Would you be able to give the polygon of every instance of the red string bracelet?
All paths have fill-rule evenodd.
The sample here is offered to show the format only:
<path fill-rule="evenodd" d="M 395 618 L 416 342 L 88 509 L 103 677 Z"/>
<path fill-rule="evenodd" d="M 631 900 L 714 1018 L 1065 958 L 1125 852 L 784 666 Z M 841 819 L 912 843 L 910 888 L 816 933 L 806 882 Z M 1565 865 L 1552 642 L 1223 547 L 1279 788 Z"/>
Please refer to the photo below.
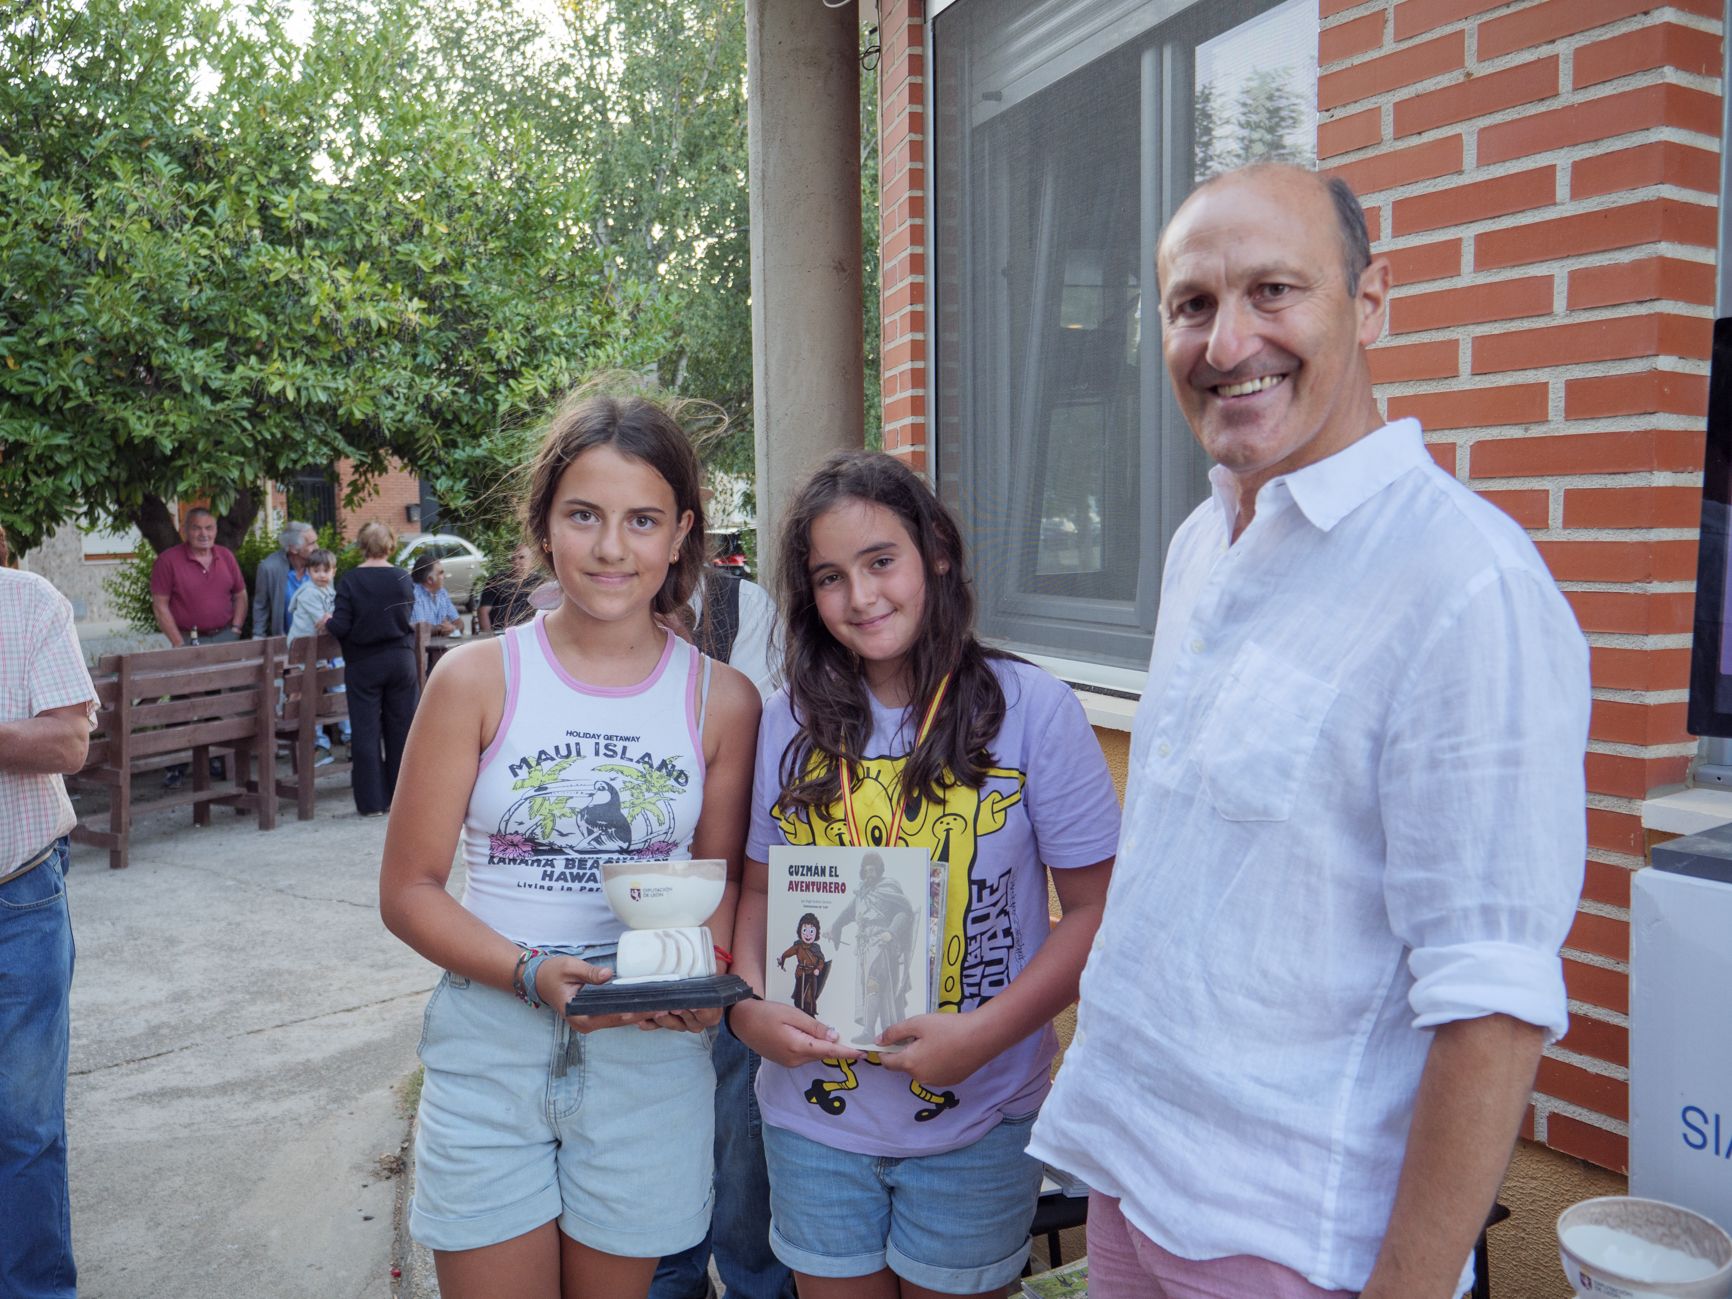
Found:
<path fill-rule="evenodd" d="M 717 945 L 713 945 L 713 949 L 717 957 L 731 967 L 733 960 L 731 953 Z"/>

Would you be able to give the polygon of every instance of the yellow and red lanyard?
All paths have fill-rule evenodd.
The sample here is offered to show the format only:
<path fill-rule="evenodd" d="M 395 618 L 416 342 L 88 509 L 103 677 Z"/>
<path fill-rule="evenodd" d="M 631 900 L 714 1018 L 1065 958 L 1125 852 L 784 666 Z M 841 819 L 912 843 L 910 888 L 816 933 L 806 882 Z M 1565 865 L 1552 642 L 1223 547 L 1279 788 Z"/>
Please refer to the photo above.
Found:
<path fill-rule="evenodd" d="M 844 819 L 851 846 L 858 847 L 870 846 L 863 843 L 851 788 L 852 776 L 850 763 L 844 757 L 841 761 L 841 797 L 844 809 Z M 948 672 L 940 681 L 929 704 L 915 741 L 915 751 L 924 742 L 931 730 L 951 678 Z M 907 800 L 903 794 L 901 776 L 899 775 L 888 833 L 883 848 L 895 848 L 898 844 Z"/>

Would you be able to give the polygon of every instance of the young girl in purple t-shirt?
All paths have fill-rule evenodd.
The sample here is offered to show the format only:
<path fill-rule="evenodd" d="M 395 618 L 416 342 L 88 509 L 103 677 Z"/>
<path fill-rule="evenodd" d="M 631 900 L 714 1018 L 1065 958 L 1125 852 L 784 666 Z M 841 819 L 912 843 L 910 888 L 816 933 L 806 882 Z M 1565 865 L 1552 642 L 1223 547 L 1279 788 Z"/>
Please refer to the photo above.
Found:
<path fill-rule="evenodd" d="M 1050 1019 L 1072 1000 L 1101 913 L 1117 843 L 1119 809 L 1102 752 L 1073 693 L 1045 671 L 979 644 L 963 545 L 954 519 L 913 472 L 888 455 L 852 452 L 828 460 L 793 501 L 780 542 L 778 571 L 787 626 L 785 688 L 764 711 L 736 937 L 737 972 L 763 990 L 767 862 L 771 845 L 849 842 L 840 783 L 849 778 L 861 846 L 923 847 L 949 866 L 933 1013 L 916 1012 L 878 1034 L 884 1053 L 843 1046 L 838 1031 L 793 1006 L 753 1000 L 729 1011 L 734 1032 L 765 1058 L 757 1083 L 772 1189 L 772 1249 L 798 1276 L 802 1299 L 944 1295 L 1001 1296 L 1022 1270 L 1042 1168 L 1023 1151 L 1057 1051 Z M 1049 922 L 1048 869 L 1064 918 Z"/>

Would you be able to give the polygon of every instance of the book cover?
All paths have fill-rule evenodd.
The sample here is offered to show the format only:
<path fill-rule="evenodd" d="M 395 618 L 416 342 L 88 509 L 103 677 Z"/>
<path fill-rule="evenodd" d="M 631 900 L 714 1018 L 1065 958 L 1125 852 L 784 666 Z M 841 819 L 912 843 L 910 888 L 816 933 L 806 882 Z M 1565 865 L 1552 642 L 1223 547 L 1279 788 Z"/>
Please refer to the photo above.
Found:
<path fill-rule="evenodd" d="M 1021 1280 L 1021 1288 L 1024 1299 L 1088 1299 L 1088 1260 L 1085 1256 L 1064 1266 Z"/>
<path fill-rule="evenodd" d="M 928 901 L 927 934 L 928 995 L 924 1008 L 928 1012 L 937 1010 L 942 983 L 941 965 L 944 949 L 945 908 L 948 895 L 949 864 L 935 859 L 928 862 Z"/>
<path fill-rule="evenodd" d="M 1043 1164 L 1043 1179 L 1041 1191 L 1042 1196 L 1052 1193 L 1058 1193 L 1068 1198 L 1087 1198 L 1091 1193 L 1091 1188 L 1079 1178 L 1069 1172 L 1050 1164 Z"/>
<path fill-rule="evenodd" d="M 932 920 L 933 874 L 926 850 L 813 846 L 773 846 L 768 865 L 766 996 L 800 1009 L 836 1029 L 845 1043 L 880 1050 L 875 1039 L 885 1028 L 930 1008 L 935 938 Z"/>

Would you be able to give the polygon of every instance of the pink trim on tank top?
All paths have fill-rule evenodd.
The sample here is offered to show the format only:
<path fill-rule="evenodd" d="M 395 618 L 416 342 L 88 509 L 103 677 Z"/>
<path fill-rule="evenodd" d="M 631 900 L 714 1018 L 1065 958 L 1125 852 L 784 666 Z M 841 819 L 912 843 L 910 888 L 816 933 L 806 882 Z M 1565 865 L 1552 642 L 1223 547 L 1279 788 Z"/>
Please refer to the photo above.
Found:
<path fill-rule="evenodd" d="M 688 724 L 688 730 L 693 746 L 698 777 L 701 782 L 706 776 L 706 766 L 700 734 L 699 720 L 694 707 L 697 683 L 705 655 L 693 648 L 685 693 L 685 708 Z M 704 702 L 707 707 L 707 694 Z"/>
<path fill-rule="evenodd" d="M 513 721 L 518 700 L 522 675 L 516 629 L 512 629 L 499 639 L 502 645 L 506 683 L 506 696 L 503 714 L 492 740 L 481 755 L 477 776 L 486 770 L 493 759 L 501 749 Z"/>
<path fill-rule="evenodd" d="M 571 688 L 585 694 L 604 697 L 628 697 L 643 693 L 653 687 L 659 680 L 671 659 L 677 637 L 670 631 L 665 632 L 667 640 L 658 663 L 647 678 L 632 685 L 620 687 L 601 687 L 580 682 L 566 671 L 558 660 L 545 630 L 546 615 L 538 615 L 535 620 L 535 632 L 546 661 L 558 679 Z"/>

